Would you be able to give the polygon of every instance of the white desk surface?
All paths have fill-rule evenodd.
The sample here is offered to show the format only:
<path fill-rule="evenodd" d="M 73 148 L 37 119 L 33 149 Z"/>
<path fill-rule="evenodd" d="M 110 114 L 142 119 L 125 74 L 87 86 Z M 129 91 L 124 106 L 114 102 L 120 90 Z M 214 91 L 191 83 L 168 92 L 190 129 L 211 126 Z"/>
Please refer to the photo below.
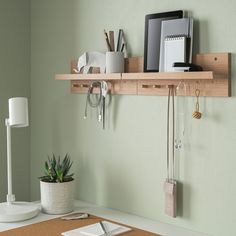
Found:
<path fill-rule="evenodd" d="M 164 223 L 157 221 L 151 220 L 141 217 L 114 210 L 107 208 L 97 206 L 86 202 L 80 201 L 75 201 L 75 211 L 85 212 L 91 214 L 118 222 L 125 224 L 155 233 L 165 236 L 206 236 L 208 235 L 192 231 L 172 225 Z M 0 223 L 0 232 L 11 229 L 23 226 L 59 217 L 58 215 L 50 215 L 44 214 L 40 212 L 39 215 L 34 218 L 22 222 L 8 223 Z"/>

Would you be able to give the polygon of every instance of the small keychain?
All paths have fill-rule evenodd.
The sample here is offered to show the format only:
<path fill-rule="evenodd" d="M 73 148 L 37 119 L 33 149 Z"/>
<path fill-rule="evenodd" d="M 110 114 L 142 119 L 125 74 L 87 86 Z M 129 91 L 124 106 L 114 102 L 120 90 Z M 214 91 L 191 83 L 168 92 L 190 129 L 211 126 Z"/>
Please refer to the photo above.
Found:
<path fill-rule="evenodd" d="M 195 92 L 197 100 L 196 105 L 196 110 L 192 113 L 192 117 L 196 119 L 201 119 L 202 114 L 203 113 L 199 112 L 199 100 L 200 90 L 198 89 L 196 89 Z"/>

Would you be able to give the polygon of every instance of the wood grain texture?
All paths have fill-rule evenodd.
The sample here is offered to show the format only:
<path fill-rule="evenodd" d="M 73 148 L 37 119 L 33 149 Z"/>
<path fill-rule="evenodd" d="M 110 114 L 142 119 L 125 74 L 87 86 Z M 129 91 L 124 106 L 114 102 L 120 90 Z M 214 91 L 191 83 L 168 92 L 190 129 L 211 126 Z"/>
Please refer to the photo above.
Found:
<path fill-rule="evenodd" d="M 197 89 L 201 90 L 200 97 L 211 97 L 215 96 L 220 97 L 225 97 L 229 96 L 228 83 L 228 81 L 224 79 L 216 79 L 218 80 L 207 81 L 199 80 L 201 81 L 186 80 L 182 81 L 182 86 L 179 87 L 185 87 L 185 89 L 179 89 L 177 93 L 177 95 L 182 96 L 195 96 L 195 90 Z M 177 87 L 180 83 L 180 80 L 163 80 L 159 81 L 151 80 L 139 80 L 138 83 L 138 95 L 152 95 L 167 96 L 168 94 L 168 84 L 171 84 L 175 86 L 175 92 Z"/>
<path fill-rule="evenodd" d="M 142 73 L 143 71 L 143 57 L 132 57 L 128 58 L 125 58 L 125 73 Z"/>
<path fill-rule="evenodd" d="M 215 76 L 214 78 L 218 79 L 216 78 L 226 79 L 230 78 L 230 72 L 231 58 L 231 54 L 227 53 L 213 53 L 209 54 L 197 54 L 193 59 L 194 63 L 201 65 L 204 71 L 214 71 Z"/>
<path fill-rule="evenodd" d="M 55 77 L 56 80 L 69 80 L 67 81 L 76 80 L 81 80 L 85 81 L 86 80 L 90 81 L 93 80 L 93 81 L 98 80 L 96 81 L 106 80 L 110 81 L 111 80 L 120 80 L 121 78 L 121 74 L 119 73 L 114 73 L 110 74 L 56 74 Z"/>
<path fill-rule="evenodd" d="M 137 95 L 138 91 L 137 90 L 138 86 L 137 85 L 137 81 L 131 80 L 130 82 L 129 80 L 125 81 L 120 80 L 118 81 L 107 81 L 110 95 L 111 94 L 117 95 L 120 94 L 130 94 Z M 74 93 L 87 93 L 90 85 L 93 81 L 93 80 L 88 81 L 80 80 L 72 80 L 71 83 L 71 92 Z M 98 89 L 94 89 L 94 93 L 98 93 L 99 92 Z"/>
<path fill-rule="evenodd" d="M 79 220 L 62 220 L 59 218 L 41 222 L 34 224 L 6 231 L 0 233 L 1 236 L 60 236 L 62 232 L 68 231 L 74 229 L 84 226 L 96 223 L 104 219 L 95 216 L 91 216 L 87 219 Z M 128 226 L 124 225 L 125 226 L 132 228 L 132 231 L 123 234 L 121 235 L 134 236 L 160 236 L 160 235 Z M 114 221 L 109 221 L 112 222 Z M 116 223 L 118 222 L 113 222 Z"/>
<path fill-rule="evenodd" d="M 213 79 L 213 72 L 211 71 L 202 71 L 200 72 L 162 72 L 154 73 L 156 72 L 144 73 L 122 73 L 122 79 L 125 80 L 133 80 L 131 79 L 140 80 L 206 80 L 210 79 L 209 80 Z"/>

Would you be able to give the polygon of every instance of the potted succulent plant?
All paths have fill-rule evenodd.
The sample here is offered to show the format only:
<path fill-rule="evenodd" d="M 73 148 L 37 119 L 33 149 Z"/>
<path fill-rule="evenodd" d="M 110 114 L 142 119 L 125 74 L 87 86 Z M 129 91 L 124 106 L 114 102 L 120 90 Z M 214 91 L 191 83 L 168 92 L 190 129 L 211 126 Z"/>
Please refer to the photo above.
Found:
<path fill-rule="evenodd" d="M 41 207 L 43 212 L 49 214 L 64 214 L 73 211 L 74 203 L 74 181 L 73 174 L 69 174 L 69 171 L 72 165 L 72 163 L 68 154 L 66 154 L 62 161 L 59 155 L 57 159 L 53 153 L 53 156 L 51 157 L 48 156 L 48 160 L 45 163 L 44 171 L 46 175 L 39 177 L 40 181 L 41 203 Z"/>

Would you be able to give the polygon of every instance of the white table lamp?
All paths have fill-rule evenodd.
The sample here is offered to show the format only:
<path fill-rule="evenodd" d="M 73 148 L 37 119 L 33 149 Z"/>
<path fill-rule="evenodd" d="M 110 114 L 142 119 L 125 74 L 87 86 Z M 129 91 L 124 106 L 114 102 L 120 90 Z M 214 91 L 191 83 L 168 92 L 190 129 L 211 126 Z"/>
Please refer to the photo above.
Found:
<path fill-rule="evenodd" d="M 28 118 L 28 102 L 27 98 L 21 97 L 9 98 L 9 118 L 5 119 L 5 123 L 7 130 L 7 171 L 8 187 L 7 202 L 0 203 L 0 222 L 12 222 L 21 221 L 32 218 L 37 215 L 39 211 L 39 207 L 35 204 L 26 202 L 19 202 L 15 201 L 15 196 L 12 192 L 12 169 L 11 146 L 11 128 L 15 128 L 26 127 L 29 125 Z"/>

